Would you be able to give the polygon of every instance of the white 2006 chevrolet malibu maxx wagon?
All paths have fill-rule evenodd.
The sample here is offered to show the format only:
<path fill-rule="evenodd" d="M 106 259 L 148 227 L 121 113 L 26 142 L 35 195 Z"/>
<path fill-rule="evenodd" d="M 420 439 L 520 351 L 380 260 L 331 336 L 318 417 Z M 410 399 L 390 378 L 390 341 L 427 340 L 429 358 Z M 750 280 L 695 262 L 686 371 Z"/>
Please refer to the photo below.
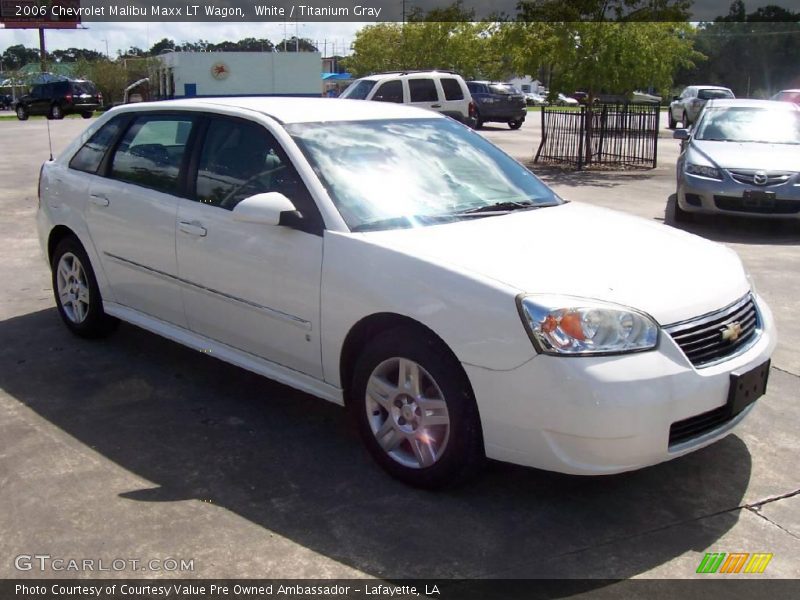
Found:
<path fill-rule="evenodd" d="M 407 106 L 324 99 L 242 98 L 175 101 L 127 106 L 109 111 L 41 171 L 38 229 L 52 272 L 56 303 L 66 326 L 79 336 L 94 337 L 108 333 L 120 319 L 330 401 L 347 405 L 372 456 L 391 474 L 411 484 L 432 487 L 453 482 L 476 470 L 485 457 L 572 474 L 606 474 L 631 470 L 674 458 L 719 440 L 743 420 L 765 389 L 776 334 L 770 310 L 754 291 L 734 251 L 669 227 L 606 210 L 564 201 L 525 168 L 476 133 L 446 117 Z"/>

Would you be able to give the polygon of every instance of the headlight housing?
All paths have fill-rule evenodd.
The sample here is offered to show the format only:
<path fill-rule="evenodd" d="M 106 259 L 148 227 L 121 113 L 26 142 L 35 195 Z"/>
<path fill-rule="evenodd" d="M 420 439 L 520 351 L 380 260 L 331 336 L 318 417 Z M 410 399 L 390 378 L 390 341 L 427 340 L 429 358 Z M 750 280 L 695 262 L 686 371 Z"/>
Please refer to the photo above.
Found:
<path fill-rule="evenodd" d="M 715 167 L 704 165 L 698 165 L 690 163 L 687 163 L 685 169 L 687 174 L 695 175 L 712 179 L 721 180 L 722 176 L 720 170 Z"/>
<path fill-rule="evenodd" d="M 520 314 L 531 339 L 538 351 L 547 354 L 576 356 L 618 354 L 645 351 L 655 348 L 658 342 L 658 325 L 651 317 L 639 311 L 623 306 L 591 299 L 563 296 L 520 295 L 517 299 Z"/>

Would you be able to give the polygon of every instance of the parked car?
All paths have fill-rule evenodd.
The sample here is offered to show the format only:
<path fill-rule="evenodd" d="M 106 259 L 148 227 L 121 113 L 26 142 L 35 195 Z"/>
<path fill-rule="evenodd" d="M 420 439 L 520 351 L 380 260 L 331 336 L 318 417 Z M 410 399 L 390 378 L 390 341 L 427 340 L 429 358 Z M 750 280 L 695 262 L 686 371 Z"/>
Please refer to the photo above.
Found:
<path fill-rule="evenodd" d="M 676 220 L 687 220 L 695 213 L 744 215 L 751 217 L 781 217 L 800 218 L 800 107 L 792 103 L 757 100 L 709 100 L 693 130 L 677 129 L 673 135 L 684 142 L 682 152 L 677 163 L 677 194 L 675 214 Z"/>
<path fill-rule="evenodd" d="M 579 91 L 575 91 L 569 96 L 576 100 L 580 104 L 586 104 L 588 100 L 589 95 L 587 92 Z"/>
<path fill-rule="evenodd" d="M 12 96 L 5 94 L 0 94 L 0 110 L 7 110 L 11 108 L 13 101 Z"/>
<path fill-rule="evenodd" d="M 61 119 L 68 114 L 79 114 L 85 118 L 90 118 L 95 110 L 99 109 L 102 105 L 102 96 L 96 88 L 93 82 L 86 80 L 64 80 L 45 83 L 35 84 L 31 87 L 29 94 L 22 96 L 15 105 L 15 110 L 19 120 L 27 120 L 30 115 L 44 115 L 51 119 Z"/>
<path fill-rule="evenodd" d="M 82 338 L 108 335 L 119 319 L 348 408 L 371 455 L 390 474 L 416 486 L 438 487 L 475 473 L 485 457 L 566 473 L 590 475 L 627 471 L 679 457 L 721 439 L 743 421 L 764 389 L 776 335 L 770 309 L 752 288 L 738 255 L 726 247 L 661 224 L 562 199 L 537 177 L 483 137 L 442 115 L 408 106 L 321 98 L 214 98 L 123 105 L 104 114 L 40 172 L 37 224 L 42 248 L 50 265 L 57 309 L 67 328 Z"/>
<path fill-rule="evenodd" d="M 668 112 L 668 127 L 673 130 L 680 121 L 685 129 L 696 121 L 706 102 L 712 99 L 731 99 L 735 97 L 732 91 L 728 88 L 716 86 L 689 86 L 684 89 L 680 96 L 675 96 L 670 104 Z"/>
<path fill-rule="evenodd" d="M 540 94 L 532 92 L 525 93 L 526 102 L 527 106 L 543 106 L 548 104 L 546 97 Z"/>
<path fill-rule="evenodd" d="M 578 106 L 579 102 L 574 98 L 567 96 L 562 93 L 558 93 L 555 104 L 559 106 Z"/>
<path fill-rule="evenodd" d="M 507 123 L 511 129 L 520 129 L 527 115 L 527 107 L 524 94 L 508 83 L 485 81 L 468 81 L 467 85 L 476 108 L 477 127 L 480 128 L 485 122 L 498 122 Z"/>
<path fill-rule="evenodd" d="M 465 82 L 461 76 L 451 71 L 404 71 L 378 74 L 356 80 L 341 94 L 340 98 L 356 100 L 368 100 L 404 104 L 436 111 L 472 127 L 476 126 L 475 106 Z"/>
<path fill-rule="evenodd" d="M 776 101 L 780 101 L 791 102 L 796 104 L 800 104 L 800 89 L 790 89 L 788 90 L 784 90 L 779 92 L 772 97 L 771 100 Z"/>

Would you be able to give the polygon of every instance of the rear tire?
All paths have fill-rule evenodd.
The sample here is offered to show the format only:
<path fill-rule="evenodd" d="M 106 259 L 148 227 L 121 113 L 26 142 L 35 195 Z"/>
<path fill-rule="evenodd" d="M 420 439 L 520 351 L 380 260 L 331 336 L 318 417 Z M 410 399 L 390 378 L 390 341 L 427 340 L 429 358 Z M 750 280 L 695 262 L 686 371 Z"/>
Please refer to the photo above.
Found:
<path fill-rule="evenodd" d="M 92 118 L 93 114 L 91 111 L 87 111 L 82 113 L 81 114 L 82 118 L 87 119 Z"/>
<path fill-rule="evenodd" d="M 522 120 L 513 120 L 508 122 L 508 125 L 510 129 L 515 130 L 519 129 L 522 126 L 523 122 Z"/>
<path fill-rule="evenodd" d="M 673 117 L 671 108 L 668 111 L 668 129 L 674 130 L 676 128 L 677 124 L 677 123 Z"/>
<path fill-rule="evenodd" d="M 74 236 L 65 237 L 57 246 L 51 260 L 53 290 L 58 311 L 67 328 L 76 335 L 85 338 L 97 338 L 104 337 L 111 333 L 118 325 L 118 319 L 106 315 L 94 272 L 84 248 Z"/>
<path fill-rule="evenodd" d="M 689 128 L 691 124 L 690 123 L 688 119 L 688 115 L 685 110 L 682 115 L 682 122 L 683 128 Z"/>
<path fill-rule="evenodd" d="M 376 462 L 392 476 L 412 486 L 430 489 L 446 487 L 463 481 L 478 472 L 485 459 L 480 420 L 471 387 L 461 366 L 444 345 L 422 329 L 399 328 L 381 333 L 365 346 L 356 363 L 348 397 L 348 407 L 365 445 Z"/>
<path fill-rule="evenodd" d="M 18 120 L 23 121 L 28 120 L 29 116 L 28 111 L 21 105 L 16 108 L 16 113 Z"/>

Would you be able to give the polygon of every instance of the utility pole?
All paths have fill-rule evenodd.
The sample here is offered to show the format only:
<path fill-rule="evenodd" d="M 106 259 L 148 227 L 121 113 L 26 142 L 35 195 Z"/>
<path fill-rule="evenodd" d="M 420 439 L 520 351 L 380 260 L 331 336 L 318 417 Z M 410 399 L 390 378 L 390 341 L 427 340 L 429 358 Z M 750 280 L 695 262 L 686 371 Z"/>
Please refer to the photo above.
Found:
<path fill-rule="evenodd" d="M 42 73 L 46 72 L 46 58 L 45 37 L 44 28 L 40 27 L 39 30 L 40 59 L 40 70 Z"/>

